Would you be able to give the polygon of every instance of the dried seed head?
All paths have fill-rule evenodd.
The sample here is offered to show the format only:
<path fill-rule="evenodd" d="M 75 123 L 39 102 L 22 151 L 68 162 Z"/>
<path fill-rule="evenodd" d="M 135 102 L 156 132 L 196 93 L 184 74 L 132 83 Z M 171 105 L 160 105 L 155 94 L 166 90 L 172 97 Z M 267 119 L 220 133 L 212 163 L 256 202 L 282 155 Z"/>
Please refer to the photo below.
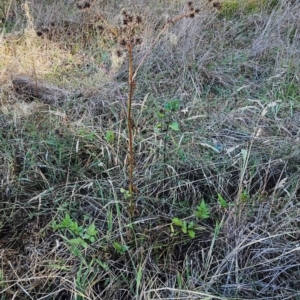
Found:
<path fill-rule="evenodd" d="M 138 24 L 142 23 L 142 17 L 141 16 L 137 16 L 136 19 L 136 23 Z"/>
<path fill-rule="evenodd" d="M 136 38 L 135 40 L 135 44 L 138 45 L 140 45 L 142 43 L 142 39 L 140 38 Z"/>
<path fill-rule="evenodd" d="M 59 136 L 62 137 L 63 135 L 63 134 L 60 129 L 55 129 L 54 134 Z"/>
<path fill-rule="evenodd" d="M 49 33 L 50 29 L 47 27 L 43 26 L 41 29 L 41 31 L 45 33 Z"/>
<path fill-rule="evenodd" d="M 194 18 L 195 14 L 193 13 L 192 12 L 189 16 L 189 17 Z"/>
<path fill-rule="evenodd" d="M 220 9 L 221 7 L 221 3 L 219 2 L 214 2 L 213 5 L 213 7 L 217 8 L 215 9 Z"/>
<path fill-rule="evenodd" d="M 125 47 L 127 44 L 126 40 L 123 38 L 122 40 L 121 38 L 120 45 L 123 47 Z"/>
<path fill-rule="evenodd" d="M 195 8 L 195 13 L 200 13 L 200 9 L 198 7 L 196 10 Z"/>
<path fill-rule="evenodd" d="M 193 2 L 192 1 L 188 1 L 187 4 L 189 8 L 193 6 Z"/>
<path fill-rule="evenodd" d="M 122 51 L 121 50 L 117 50 L 116 53 L 117 57 L 121 57 L 122 55 Z"/>
<path fill-rule="evenodd" d="M 128 25 L 128 19 L 124 19 L 123 21 L 123 25 Z"/>
<path fill-rule="evenodd" d="M 85 9 L 90 8 L 91 4 L 90 0 L 82 0 L 84 1 L 80 1 L 77 3 L 77 7 L 80 9 Z"/>

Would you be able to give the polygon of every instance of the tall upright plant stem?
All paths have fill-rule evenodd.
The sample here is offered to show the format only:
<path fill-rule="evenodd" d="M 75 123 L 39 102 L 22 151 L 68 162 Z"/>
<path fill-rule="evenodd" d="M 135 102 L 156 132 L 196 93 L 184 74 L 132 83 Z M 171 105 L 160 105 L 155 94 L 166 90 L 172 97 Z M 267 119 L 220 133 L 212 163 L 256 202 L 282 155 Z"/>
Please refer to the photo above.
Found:
<path fill-rule="evenodd" d="M 135 161 L 134 160 L 133 137 L 133 127 L 134 125 L 132 115 L 132 101 L 136 85 L 135 82 L 135 78 L 137 75 L 139 70 L 155 45 L 156 45 L 160 37 L 168 28 L 171 25 L 186 17 L 193 17 L 200 9 L 193 9 L 191 2 L 189 2 L 189 12 L 178 16 L 172 19 L 170 19 L 157 36 L 150 46 L 147 52 L 145 53 L 137 67 L 136 67 L 134 71 L 133 64 L 133 52 L 134 46 L 141 43 L 141 38 L 135 38 L 135 27 L 140 24 L 142 20 L 140 16 L 134 17 L 125 11 L 123 13 L 124 18 L 123 21 L 123 25 L 125 25 L 126 33 L 125 37 L 121 38 L 120 45 L 127 48 L 128 60 L 128 81 L 129 89 L 127 105 L 127 117 L 128 139 L 128 150 L 129 180 L 129 211 L 132 218 L 135 210 L 133 200 L 133 195 L 136 189 L 133 183 L 133 173 Z M 117 32 L 105 21 L 105 25 L 109 28 L 112 33 L 117 36 Z M 99 17 L 103 19 L 101 15 Z"/>
<path fill-rule="evenodd" d="M 133 181 L 134 156 L 133 145 L 133 130 L 132 109 L 132 100 L 134 92 L 135 86 L 135 82 L 133 78 L 133 61 L 132 46 L 130 43 L 128 46 L 129 65 L 128 68 L 129 73 L 128 75 L 129 85 L 129 89 L 127 105 L 127 124 L 129 137 L 128 144 L 128 149 L 129 171 L 129 183 L 130 205 L 130 213 L 132 216 L 134 210 L 133 205 L 133 194 L 134 190 Z"/>

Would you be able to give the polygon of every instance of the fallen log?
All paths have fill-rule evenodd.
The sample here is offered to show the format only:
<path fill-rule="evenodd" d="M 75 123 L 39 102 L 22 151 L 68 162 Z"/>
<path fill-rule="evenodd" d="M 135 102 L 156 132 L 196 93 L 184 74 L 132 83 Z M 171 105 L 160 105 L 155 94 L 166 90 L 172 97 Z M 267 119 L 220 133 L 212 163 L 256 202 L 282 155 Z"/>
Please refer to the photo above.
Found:
<path fill-rule="evenodd" d="M 18 94 L 24 96 L 27 100 L 32 101 L 36 99 L 43 103 L 52 105 L 56 105 L 70 97 L 71 93 L 62 89 L 56 87 L 48 84 L 45 84 L 29 76 L 22 75 L 14 77 L 12 81 L 14 89 Z"/>

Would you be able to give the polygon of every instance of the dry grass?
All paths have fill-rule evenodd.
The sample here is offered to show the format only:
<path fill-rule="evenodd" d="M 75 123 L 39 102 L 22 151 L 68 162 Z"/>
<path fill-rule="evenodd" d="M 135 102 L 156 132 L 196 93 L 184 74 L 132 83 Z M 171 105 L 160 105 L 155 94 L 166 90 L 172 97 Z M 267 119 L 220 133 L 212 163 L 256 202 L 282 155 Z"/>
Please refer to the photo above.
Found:
<path fill-rule="evenodd" d="M 168 18 L 184 10 L 186 1 L 130 1 L 94 1 L 91 9 L 79 10 L 73 1 L 30 1 L 27 13 L 17 0 L 8 0 L 0 9 L 7 8 L 0 48 L 0 112 L 0 168 L 1 172 L 0 199 L 1 218 L 0 223 L 0 299 L 300 299 L 298 284 L 300 278 L 299 231 L 299 164 L 300 113 L 299 78 L 299 29 L 300 6 L 297 2 L 283 1 L 273 10 L 263 8 L 251 13 L 245 7 L 230 15 L 223 14 L 206 1 L 199 1 L 200 14 L 193 19 L 185 19 L 171 27 L 162 37 L 140 70 L 133 106 L 136 166 L 133 178 L 138 191 L 136 198 L 137 211 L 132 225 L 127 208 L 126 189 L 128 185 L 126 158 L 127 140 L 125 105 L 127 89 L 126 56 L 116 61 L 117 42 L 99 18 L 99 13 L 108 19 L 115 30 L 121 21 L 122 4 L 144 17 L 143 42 L 135 54 L 136 65 Z M 16 92 L 13 87 L 13 79 L 20 74 L 42 83 L 68 92 L 68 99 L 49 104 Z M 67 228 L 53 230 L 53 221 L 61 222 L 68 213 L 78 225 L 88 228 L 94 221 L 98 237 L 85 248 L 79 244 L 73 248 L 69 241 L 77 236 Z M 191 238 L 175 226 L 170 226 L 174 217 L 195 223 L 195 238 Z M 209 207 L 210 217 L 201 221 L 193 214 L 203 198 Z M 160 113 L 166 113 L 165 104 L 178 99 L 179 108 L 164 120 Z M 177 121 L 181 130 L 164 132 L 157 124 Z M 218 193 L 227 201 L 227 208 L 220 205 Z"/>

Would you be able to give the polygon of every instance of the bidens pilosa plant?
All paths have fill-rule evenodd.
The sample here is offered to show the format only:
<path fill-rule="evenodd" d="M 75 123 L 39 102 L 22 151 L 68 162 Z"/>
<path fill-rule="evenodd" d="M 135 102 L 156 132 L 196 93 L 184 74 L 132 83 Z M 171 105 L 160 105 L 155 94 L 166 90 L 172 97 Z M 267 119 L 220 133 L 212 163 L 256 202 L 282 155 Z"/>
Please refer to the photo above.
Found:
<path fill-rule="evenodd" d="M 118 57 L 122 56 L 124 51 L 127 55 L 128 66 L 128 90 L 126 114 L 128 135 L 128 157 L 127 161 L 128 167 L 128 176 L 129 186 L 127 195 L 127 199 L 129 199 L 129 210 L 130 216 L 133 216 L 136 209 L 134 205 L 133 198 L 134 194 L 137 193 L 137 189 L 134 183 L 134 179 L 133 179 L 135 162 L 133 142 L 134 119 L 132 112 L 132 102 L 137 83 L 136 84 L 136 79 L 139 70 L 165 31 L 172 25 L 185 18 L 192 18 L 201 11 L 199 9 L 194 7 L 193 1 L 187 1 L 187 11 L 173 18 L 169 18 L 164 26 L 157 35 L 154 40 L 149 46 L 145 53 L 135 67 L 134 64 L 134 48 L 142 43 L 142 30 L 143 20 L 142 16 L 131 14 L 124 10 L 122 13 L 122 24 L 118 30 L 109 25 L 106 19 L 99 13 L 97 13 L 98 16 L 102 21 L 106 29 L 117 38 L 119 47 L 116 53 Z M 91 9 L 90 5 L 82 5 L 80 9 Z M 106 136 L 106 139 L 110 140 L 111 136 Z M 176 126 L 176 123 L 170 126 Z"/>
<path fill-rule="evenodd" d="M 133 178 L 135 159 L 134 160 L 133 136 L 134 122 L 132 114 L 132 102 L 136 86 L 136 79 L 139 70 L 163 33 L 172 25 L 184 18 L 188 17 L 192 18 L 201 11 L 197 8 L 194 8 L 193 1 L 188 1 L 187 5 L 188 7 L 188 11 L 168 20 L 164 26 L 139 62 L 136 68 L 134 68 L 134 47 L 142 43 L 142 38 L 136 34 L 138 28 L 142 23 L 143 19 L 140 15 L 134 16 L 123 10 L 123 26 L 121 32 L 121 36 L 119 39 L 119 43 L 123 50 L 127 51 L 128 67 L 128 88 L 129 86 L 127 105 L 127 118 L 128 140 L 128 161 L 129 169 L 128 173 L 129 181 L 129 212 L 132 217 L 136 209 L 133 202 L 133 195 L 137 192 L 137 188 L 135 187 Z M 122 55 L 121 49 L 118 53 Z"/>

